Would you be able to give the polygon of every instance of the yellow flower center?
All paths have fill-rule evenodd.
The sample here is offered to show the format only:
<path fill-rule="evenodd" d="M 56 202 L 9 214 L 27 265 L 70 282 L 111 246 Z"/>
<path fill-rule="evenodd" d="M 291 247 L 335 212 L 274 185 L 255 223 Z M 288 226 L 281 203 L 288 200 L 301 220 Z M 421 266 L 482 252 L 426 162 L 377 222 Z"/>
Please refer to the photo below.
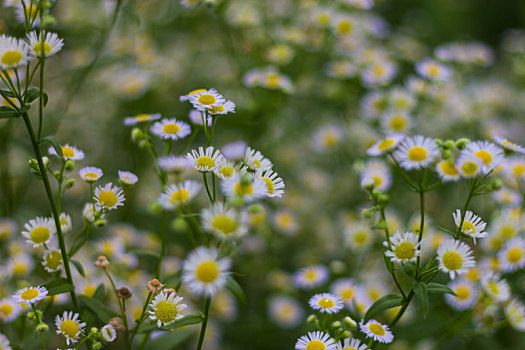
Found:
<path fill-rule="evenodd" d="M 458 174 L 458 172 L 453 163 L 447 161 L 443 161 L 441 164 L 441 169 L 445 175 L 453 176 L 457 176 Z"/>
<path fill-rule="evenodd" d="M 206 91 L 206 89 L 197 89 L 195 90 L 194 90 L 188 93 L 190 94 L 187 95 L 193 95 L 197 93 Z"/>
<path fill-rule="evenodd" d="M 313 281 L 317 279 L 317 275 L 315 271 L 313 270 L 309 270 L 305 272 L 304 277 L 309 281 Z"/>
<path fill-rule="evenodd" d="M 414 146 L 416 147 L 411 148 L 408 153 L 408 158 L 412 161 L 418 162 L 421 161 L 425 160 L 427 157 L 427 152 L 425 148 L 418 146 Z"/>
<path fill-rule="evenodd" d="M 478 170 L 478 166 L 475 162 L 469 161 L 465 162 L 464 162 L 461 167 L 463 172 L 467 175 L 474 175 Z"/>
<path fill-rule="evenodd" d="M 334 301 L 332 299 L 328 298 L 323 298 L 318 301 L 318 305 L 323 308 L 327 309 L 328 308 L 333 308 L 335 305 Z"/>
<path fill-rule="evenodd" d="M 171 202 L 185 202 L 188 200 L 189 194 L 187 190 L 185 189 L 180 189 L 172 194 L 170 200 L 171 198 Z"/>
<path fill-rule="evenodd" d="M 42 43 L 43 42 L 39 42 L 35 44 L 33 48 L 35 52 L 39 55 L 42 55 L 42 47 L 43 45 L 44 51 L 43 49 L 45 56 L 46 54 L 47 56 L 52 49 L 52 47 L 46 42 L 45 41 L 42 46 Z"/>
<path fill-rule="evenodd" d="M 150 115 L 148 114 L 142 114 L 135 116 L 135 119 L 139 121 L 144 121 L 149 119 Z"/>
<path fill-rule="evenodd" d="M 463 265 L 463 263 L 462 258 L 460 254 L 454 251 L 449 251 L 444 254 L 443 253 L 442 262 L 443 264 L 447 269 L 452 271 L 460 269 Z"/>
<path fill-rule="evenodd" d="M 428 67 L 428 75 L 435 77 L 436 76 L 439 74 L 439 69 L 437 65 L 432 65 Z"/>
<path fill-rule="evenodd" d="M 465 233 L 467 233 L 472 234 L 476 232 L 475 227 L 471 222 L 465 221 L 463 225 L 462 231 Z"/>
<path fill-rule="evenodd" d="M 23 275 L 25 275 L 28 271 L 28 267 L 27 265 L 23 263 L 18 263 L 20 264 L 16 264 L 13 268 L 13 274 L 18 276 Z"/>
<path fill-rule="evenodd" d="M 367 233 L 363 232 L 359 232 L 354 235 L 354 241 L 359 244 L 362 244 L 366 242 L 368 237 Z"/>
<path fill-rule="evenodd" d="M 236 194 L 240 195 L 240 196 L 244 195 L 248 195 L 253 193 L 254 192 L 253 185 L 249 184 L 244 185 L 240 182 L 236 184 L 234 189 Z"/>
<path fill-rule="evenodd" d="M 504 238 L 507 239 L 508 239 L 514 236 L 516 232 L 515 228 L 512 226 L 503 226 L 501 229 L 501 233 Z"/>
<path fill-rule="evenodd" d="M 492 281 L 488 283 L 488 288 L 492 294 L 497 295 L 499 294 L 499 288 L 497 284 L 497 283 Z"/>
<path fill-rule="evenodd" d="M 176 134 L 180 131 L 180 127 L 178 124 L 174 123 L 169 123 L 171 124 L 165 124 L 163 127 L 163 132 L 169 134 Z"/>
<path fill-rule="evenodd" d="M 8 316 L 12 313 L 14 309 L 12 305 L 7 303 L 0 306 L 0 311 L 4 316 Z"/>
<path fill-rule="evenodd" d="M 523 251 L 518 247 L 514 247 L 514 248 L 509 249 L 507 253 L 507 257 L 508 261 L 512 263 L 516 263 L 520 261 L 522 259 L 523 255 Z"/>
<path fill-rule="evenodd" d="M 331 147 L 337 144 L 339 138 L 334 134 L 330 133 L 328 133 L 324 135 L 324 142 L 326 146 Z"/>
<path fill-rule="evenodd" d="M 392 118 L 390 122 L 390 125 L 393 130 L 398 131 L 402 131 L 404 130 L 406 126 L 406 122 L 403 116 L 396 116 L 396 117 Z"/>
<path fill-rule="evenodd" d="M 477 281 L 479 278 L 479 270 L 476 268 L 471 268 L 467 273 L 465 276 L 470 280 L 473 281 Z"/>
<path fill-rule="evenodd" d="M 219 170 L 219 173 L 225 177 L 225 178 L 229 178 L 233 175 L 234 171 L 234 168 L 232 167 L 224 167 Z"/>
<path fill-rule="evenodd" d="M 343 21 L 338 23 L 337 28 L 340 33 L 345 34 L 349 33 L 352 29 L 352 25 L 350 22 L 346 21 Z"/>
<path fill-rule="evenodd" d="M 91 297 L 95 294 L 97 286 L 91 284 L 86 286 L 85 286 L 83 290 L 83 294 L 89 297 Z M 138 316 L 137 318 L 139 318 Z"/>
<path fill-rule="evenodd" d="M 62 261 L 62 256 L 60 252 L 56 251 L 51 251 L 53 252 L 48 253 L 45 257 L 46 266 L 51 269 L 55 270 L 61 265 Z"/>
<path fill-rule="evenodd" d="M 369 326 L 369 330 L 373 333 L 379 336 L 384 336 L 386 333 L 385 329 L 380 325 L 376 323 L 371 323 Z"/>
<path fill-rule="evenodd" d="M 373 179 L 374 185 L 375 187 L 379 187 L 382 183 L 383 182 L 381 177 L 377 176 L 372 176 L 372 181 Z"/>
<path fill-rule="evenodd" d="M 215 161 L 211 158 L 207 156 L 202 156 L 198 158 L 197 157 L 196 163 L 199 168 L 209 169 L 215 167 Z"/>
<path fill-rule="evenodd" d="M 40 294 L 38 290 L 33 288 L 30 288 L 21 293 L 20 297 L 24 300 L 31 300 L 35 298 Z"/>
<path fill-rule="evenodd" d="M 204 105 L 210 105 L 214 104 L 217 100 L 216 100 L 215 96 L 207 94 L 203 94 L 198 97 L 198 102 Z"/>
<path fill-rule="evenodd" d="M 212 222 L 212 226 L 220 231 L 225 234 L 229 234 L 236 230 L 236 226 L 237 226 L 235 221 L 231 218 L 225 215 L 221 215 L 215 217 Z"/>
<path fill-rule="evenodd" d="M 79 332 L 80 331 L 79 327 L 75 321 L 69 320 L 64 320 L 60 325 L 60 331 L 65 335 L 70 338 L 75 338 Z"/>
<path fill-rule="evenodd" d="M 465 300 L 469 298 L 470 294 L 470 289 L 467 287 L 463 286 L 459 286 L 455 291 L 456 294 L 458 299 L 463 300 Z"/>
<path fill-rule="evenodd" d="M 19 64 L 23 57 L 22 53 L 21 52 L 12 50 L 13 51 L 6 51 L 2 56 L 1 61 L 4 65 L 9 66 L 15 66 Z"/>
<path fill-rule="evenodd" d="M 84 173 L 84 178 L 92 180 L 97 180 L 98 178 L 98 174 L 94 173 L 86 173 L 85 175 Z"/>
<path fill-rule="evenodd" d="M 218 106 L 212 106 L 210 109 L 210 113 L 216 113 L 223 112 L 224 110 L 224 106 L 225 105 L 221 104 Z"/>
<path fill-rule="evenodd" d="M 379 143 L 378 148 L 379 150 L 383 151 L 389 148 L 394 144 L 394 140 L 390 139 L 387 139 L 383 140 Z"/>
<path fill-rule="evenodd" d="M 317 340 L 311 340 L 306 346 L 305 350 L 325 350 L 326 348 L 325 344 L 321 341 Z"/>
<path fill-rule="evenodd" d="M 109 191 L 104 191 L 99 194 L 98 198 L 101 204 L 106 207 L 110 208 L 116 205 L 118 201 L 117 197 L 113 192 Z"/>
<path fill-rule="evenodd" d="M 275 88 L 280 86 L 280 76 L 275 74 L 270 74 L 272 75 L 268 75 L 266 79 L 266 84 L 270 87 Z"/>
<path fill-rule="evenodd" d="M 64 146 L 63 145 L 62 150 L 63 156 L 66 157 L 73 158 L 75 156 L 75 152 L 72 148 Z"/>
<path fill-rule="evenodd" d="M 31 241 L 37 244 L 40 244 L 47 241 L 48 240 L 50 236 L 50 232 L 48 228 L 46 227 L 41 226 L 33 229 L 30 235 Z"/>
<path fill-rule="evenodd" d="M 177 314 L 177 310 L 176 306 L 172 303 L 168 301 L 160 301 L 156 306 L 155 315 L 162 323 L 166 324 L 172 321 L 176 318 Z"/>
<path fill-rule="evenodd" d="M 349 300 L 349 299 L 353 298 L 354 292 L 354 290 L 349 288 L 342 290 L 340 297 L 345 300 Z"/>
<path fill-rule="evenodd" d="M 397 245 L 395 249 L 395 254 L 397 258 L 402 259 L 412 259 L 415 255 L 415 249 L 413 243 L 406 241 L 404 241 Z"/>
<path fill-rule="evenodd" d="M 325 14 L 320 14 L 317 19 L 319 24 L 325 26 L 329 25 L 330 23 L 330 16 L 329 16 Z"/>
<path fill-rule="evenodd" d="M 263 179 L 266 184 L 268 194 L 273 194 L 274 192 L 274 185 L 272 181 L 268 178 L 266 177 L 262 177 L 262 181 Z"/>
<path fill-rule="evenodd" d="M 523 176 L 525 172 L 525 166 L 521 164 L 518 164 L 514 166 L 513 171 L 514 175 L 517 177 Z"/>
<path fill-rule="evenodd" d="M 491 163 L 493 158 L 491 154 L 488 152 L 484 150 L 480 150 L 475 153 L 475 157 L 476 156 L 482 160 L 485 165 L 489 164 Z"/>
<path fill-rule="evenodd" d="M 216 280 L 219 275 L 219 269 L 217 263 L 214 261 L 205 261 L 198 266 L 196 270 L 196 276 L 199 281 L 206 283 L 210 283 Z"/>
<path fill-rule="evenodd" d="M 373 66 L 372 71 L 376 76 L 381 77 L 385 74 L 384 66 L 377 64 Z"/>

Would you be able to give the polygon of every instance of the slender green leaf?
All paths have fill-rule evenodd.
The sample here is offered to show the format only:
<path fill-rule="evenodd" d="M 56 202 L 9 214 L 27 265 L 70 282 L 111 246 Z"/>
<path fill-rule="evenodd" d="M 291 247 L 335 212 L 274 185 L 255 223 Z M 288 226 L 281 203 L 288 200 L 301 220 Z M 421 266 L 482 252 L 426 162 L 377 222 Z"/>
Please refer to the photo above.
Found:
<path fill-rule="evenodd" d="M 25 99 L 26 103 L 30 103 L 37 99 L 40 95 L 40 89 L 35 87 L 28 89 L 25 95 Z"/>
<path fill-rule="evenodd" d="M 13 98 L 15 98 L 16 97 L 14 93 L 12 91 L 8 90 L 0 90 L 0 94 L 6 97 Z"/>
<path fill-rule="evenodd" d="M 64 293 L 69 292 L 74 290 L 74 287 L 67 279 L 63 278 L 58 278 L 56 279 L 51 281 L 45 284 L 44 286 L 47 290 L 48 291 L 48 295 L 55 295 Z"/>
<path fill-rule="evenodd" d="M 417 299 L 420 310 L 425 318 L 426 318 L 428 311 L 428 288 L 426 284 L 422 282 L 418 282 L 414 281 L 413 289 Z"/>
<path fill-rule="evenodd" d="M 446 294 L 446 293 L 450 294 L 454 296 L 458 295 L 451 289 L 447 286 L 446 285 L 434 282 L 429 282 L 427 285 L 429 294 Z"/>
<path fill-rule="evenodd" d="M 79 273 L 82 277 L 86 277 L 84 269 L 82 265 L 79 261 L 75 260 L 70 260 L 71 262 L 75 267 Z"/>
<path fill-rule="evenodd" d="M 246 303 L 246 299 L 244 291 L 240 285 L 230 276 L 228 276 L 227 279 L 226 288 L 232 292 L 238 299 L 241 303 Z"/>
<path fill-rule="evenodd" d="M 105 323 L 109 322 L 111 318 L 119 316 L 119 314 L 105 306 L 103 303 L 96 299 L 90 298 L 83 295 L 79 295 L 80 301 L 89 309 L 94 312 L 101 321 Z"/>
<path fill-rule="evenodd" d="M 0 106 L 0 119 L 12 118 L 16 118 L 20 116 L 16 110 L 10 107 L 6 106 Z"/>
<path fill-rule="evenodd" d="M 388 309 L 396 307 L 401 306 L 403 302 L 403 298 L 396 294 L 388 294 L 377 300 L 367 311 L 364 318 L 364 322 L 366 322 L 373 317 L 378 314 Z"/>
<path fill-rule="evenodd" d="M 436 227 L 440 230 L 454 237 L 456 234 L 456 233 L 444 227 L 437 225 Z"/>
<path fill-rule="evenodd" d="M 204 318 L 205 317 L 201 314 L 195 314 L 191 315 L 188 315 L 176 321 L 169 325 L 162 327 L 162 329 L 167 330 L 171 330 L 190 325 L 197 324 L 203 322 Z"/>
<path fill-rule="evenodd" d="M 51 135 L 44 137 L 40 140 L 40 143 L 47 143 L 51 145 L 55 150 L 59 157 L 63 158 L 62 147 L 60 143 L 56 137 Z"/>

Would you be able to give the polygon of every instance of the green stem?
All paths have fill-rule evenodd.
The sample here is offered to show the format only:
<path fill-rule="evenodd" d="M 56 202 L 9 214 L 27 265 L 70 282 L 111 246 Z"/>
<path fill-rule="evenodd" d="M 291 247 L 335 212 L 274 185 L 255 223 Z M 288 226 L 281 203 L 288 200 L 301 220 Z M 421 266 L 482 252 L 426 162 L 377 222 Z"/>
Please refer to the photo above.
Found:
<path fill-rule="evenodd" d="M 39 110 L 39 117 L 38 134 L 37 134 L 39 141 L 41 138 L 43 125 L 44 103 L 44 79 L 45 57 L 44 45 L 45 41 L 45 31 L 42 29 L 40 33 L 41 38 L 40 57 L 40 78 L 39 85 L 40 83 Z M 43 11 L 40 11 L 41 19 L 41 24 L 43 20 Z"/>
<path fill-rule="evenodd" d="M 153 295 L 153 294 L 151 291 L 148 295 L 148 296 L 145 303 L 144 303 L 141 315 L 137 322 L 137 323 L 132 333 L 130 340 L 131 346 L 133 343 L 134 338 L 136 335 L 140 325 L 144 320 L 146 315 L 146 311 L 151 299 Z"/>
<path fill-rule="evenodd" d="M 204 316 L 205 317 L 202 324 L 200 333 L 199 338 L 198 347 L 197 345 L 197 350 L 201 350 L 202 348 L 203 343 L 206 330 L 211 302 L 211 296 L 206 297 L 206 302 Z"/>
<path fill-rule="evenodd" d="M 160 280 L 160 276 L 162 264 L 162 261 L 166 253 L 167 247 L 167 225 L 168 227 L 167 218 L 167 212 L 164 210 L 162 213 L 161 222 L 161 226 L 160 230 L 161 236 L 161 248 L 156 268 L 156 278 Z"/>
<path fill-rule="evenodd" d="M 207 194 L 211 202 L 214 203 L 214 200 L 212 196 L 208 185 L 207 178 L 207 173 L 205 172 L 203 172 L 203 180 Z"/>
<path fill-rule="evenodd" d="M 130 349 L 129 339 L 127 335 L 127 333 L 129 329 L 125 309 L 123 305 L 123 301 L 119 298 L 117 289 L 115 284 L 107 268 L 104 268 L 104 271 L 109 280 L 115 294 L 121 313 L 122 320 L 126 331 L 126 335 L 125 340 L 127 349 Z"/>
<path fill-rule="evenodd" d="M 462 230 L 466 213 L 467 210 L 471 200 L 472 199 L 477 188 L 477 183 L 475 180 L 471 183 L 469 183 L 469 193 L 462 212 L 461 213 L 461 219 L 460 224 L 457 229 L 457 234 L 455 238 L 456 240 L 460 237 Z"/>
<path fill-rule="evenodd" d="M 31 304 L 34 313 L 37 320 L 37 324 L 38 326 L 41 322 L 38 312 L 34 303 Z M 36 331 L 39 333 L 42 345 L 44 350 L 46 350 L 46 345 L 43 332 Z"/>

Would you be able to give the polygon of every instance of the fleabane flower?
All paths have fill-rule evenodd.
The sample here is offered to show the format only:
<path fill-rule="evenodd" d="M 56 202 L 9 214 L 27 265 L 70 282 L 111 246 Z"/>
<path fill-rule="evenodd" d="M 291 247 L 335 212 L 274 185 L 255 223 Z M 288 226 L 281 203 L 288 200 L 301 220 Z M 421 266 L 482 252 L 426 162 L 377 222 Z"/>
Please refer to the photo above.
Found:
<path fill-rule="evenodd" d="M 196 89 L 191 91 L 187 94 L 185 95 L 181 95 L 179 98 L 180 101 L 183 102 L 188 100 L 194 95 L 198 93 L 205 92 L 207 91 L 207 89 L 201 88 L 200 89 Z"/>
<path fill-rule="evenodd" d="M 235 113 L 235 108 L 236 106 L 234 102 L 230 101 L 226 101 L 224 104 L 220 104 L 215 106 L 213 106 L 209 109 L 209 113 L 211 114 L 218 115 L 222 115 L 230 113 Z"/>
<path fill-rule="evenodd" d="M 78 149 L 74 146 L 70 146 L 69 144 L 66 144 L 61 146 L 62 150 L 63 158 L 66 160 L 80 160 L 84 159 L 84 152 Z M 59 156 L 58 155 L 56 151 L 53 147 L 49 147 L 48 152 L 51 155 Z"/>
<path fill-rule="evenodd" d="M 55 320 L 55 324 L 57 328 L 57 333 L 65 336 L 67 345 L 74 344 L 79 340 L 80 336 L 83 332 L 83 330 L 87 323 L 80 321 L 78 313 L 64 311 L 62 316 L 57 315 Z"/>
<path fill-rule="evenodd" d="M 505 307 L 504 310 L 505 316 L 509 323 L 514 329 L 522 331 L 525 330 L 525 307 L 522 302 L 516 299 L 512 299 Z"/>
<path fill-rule="evenodd" d="M 31 31 L 28 36 L 28 43 L 31 53 L 35 57 L 41 57 L 43 52 L 45 57 L 49 57 L 54 55 L 60 51 L 64 45 L 63 40 L 55 33 L 49 32 L 45 33 L 43 43 L 39 34 L 35 31 Z"/>
<path fill-rule="evenodd" d="M 169 119 L 163 119 L 160 121 L 153 124 L 151 128 L 151 132 L 156 135 L 165 140 L 176 140 L 181 139 L 185 137 L 190 134 L 191 130 L 190 126 L 186 123 L 177 120 L 173 118 Z"/>
<path fill-rule="evenodd" d="M 216 149 L 212 146 L 210 146 L 205 149 L 201 147 L 197 150 L 193 150 L 185 156 L 190 161 L 195 170 L 205 173 L 214 171 L 224 160 L 220 150 Z"/>
<path fill-rule="evenodd" d="M 386 163 L 382 161 L 378 160 L 371 160 L 366 163 L 363 167 L 361 171 L 361 187 L 367 188 L 371 185 L 375 189 L 383 192 L 389 190 L 391 183 L 391 179 L 390 170 Z"/>
<path fill-rule="evenodd" d="M 270 319 L 278 325 L 283 328 L 292 328 L 298 326 L 303 320 L 304 311 L 299 303 L 294 299 L 290 297 L 282 296 L 278 296 L 270 298 L 268 307 L 269 315 Z"/>
<path fill-rule="evenodd" d="M 481 174 L 483 167 L 483 163 L 481 159 L 477 157 L 470 153 L 462 152 L 456 161 L 455 166 L 460 175 L 465 178 L 473 178 Z"/>
<path fill-rule="evenodd" d="M 221 202 L 216 202 L 211 208 L 203 210 L 202 215 L 203 228 L 213 233 L 221 239 L 228 239 L 237 238 L 243 235 L 247 232 L 246 221 L 246 215 L 238 212 L 231 208 Z"/>
<path fill-rule="evenodd" d="M 0 66 L 1 70 L 11 69 L 20 67 L 26 64 L 30 59 L 29 53 L 29 49 L 25 41 L 17 38 L 11 37 L 4 35 L 0 35 Z"/>
<path fill-rule="evenodd" d="M 214 171 L 215 175 L 221 179 L 226 179 L 231 177 L 235 174 L 240 172 L 244 173 L 240 168 L 240 166 L 234 164 L 233 161 L 225 159 Z"/>
<path fill-rule="evenodd" d="M 127 117 L 124 120 L 124 125 L 127 126 L 132 126 L 136 125 L 140 123 L 144 123 L 157 120 L 161 118 L 161 114 L 160 113 L 152 114 L 148 114 L 144 113 L 135 116 Z"/>
<path fill-rule="evenodd" d="M 482 172 L 485 174 L 498 167 L 503 161 L 503 151 L 493 143 L 486 141 L 476 141 L 468 143 L 464 151 L 465 152 L 469 152 L 480 159 L 483 163 Z"/>
<path fill-rule="evenodd" d="M 56 233 L 56 228 L 53 220 L 49 218 L 36 217 L 38 218 L 31 220 L 24 225 L 25 229 L 21 234 L 26 238 L 27 238 L 26 242 L 32 245 L 34 248 L 39 247 L 50 242 L 53 234 Z"/>
<path fill-rule="evenodd" d="M 368 349 L 366 344 L 362 344 L 360 340 L 356 338 L 347 338 L 337 344 L 337 350 L 364 350 Z"/>
<path fill-rule="evenodd" d="M 427 167 L 439 157 L 440 153 L 439 149 L 434 140 L 420 135 L 417 135 L 413 137 L 407 137 L 399 144 L 398 148 L 394 153 L 394 157 L 405 170 L 419 169 Z"/>
<path fill-rule="evenodd" d="M 333 283 L 330 289 L 333 294 L 341 298 L 347 307 L 352 307 L 353 305 L 352 301 L 356 295 L 358 287 L 352 279 L 346 278 L 344 279 L 339 279 Z"/>
<path fill-rule="evenodd" d="M 446 273 L 448 273 L 451 279 L 454 279 L 456 276 L 467 272 L 470 268 L 475 266 L 475 262 L 470 247 L 465 243 L 452 239 L 448 239 L 438 248 L 437 252 L 439 264 L 439 269 Z"/>
<path fill-rule="evenodd" d="M 501 278 L 501 276 L 495 273 L 489 272 L 482 276 L 481 281 L 481 285 L 486 294 L 496 302 L 504 302 L 510 299 L 511 293 L 510 288 L 506 280 Z"/>
<path fill-rule="evenodd" d="M 337 350 L 335 341 L 331 338 L 329 334 L 318 331 L 313 332 L 308 332 L 308 334 L 300 337 L 296 343 L 295 350 Z"/>
<path fill-rule="evenodd" d="M 215 107 L 219 107 L 226 102 L 222 95 L 218 93 L 215 89 L 209 89 L 211 90 L 206 90 L 194 93 L 190 95 L 189 100 L 193 105 L 195 109 L 202 111 L 209 110 L 213 109 Z"/>
<path fill-rule="evenodd" d="M 5 298 L 1 300 L 0 301 L 0 320 L 2 320 L 2 322 L 10 322 L 16 319 L 20 314 L 22 310 L 22 309 L 19 304 L 18 304 L 11 299 L 9 298 Z M 0 348 L 1 349 L 3 350 L 3 348 Z"/>
<path fill-rule="evenodd" d="M 46 288 L 42 286 L 35 287 L 31 286 L 18 290 L 13 297 L 13 300 L 20 304 L 25 304 L 29 305 L 37 302 L 47 297 L 48 292 Z"/>
<path fill-rule="evenodd" d="M 42 264 L 47 272 L 55 272 L 61 270 L 63 265 L 63 261 L 61 251 L 57 249 L 53 249 L 51 250 L 46 250 L 44 253 Z"/>
<path fill-rule="evenodd" d="M 443 182 L 447 182 L 456 181 L 460 179 L 460 174 L 456 168 L 455 163 L 449 160 L 440 160 L 436 165 L 436 170 L 440 177 Z"/>
<path fill-rule="evenodd" d="M 296 272 L 293 276 L 293 281 L 295 285 L 301 288 L 306 289 L 311 289 L 319 286 L 325 283 L 328 279 L 329 275 L 329 271 L 325 266 L 321 265 L 313 265 L 301 269 Z"/>
<path fill-rule="evenodd" d="M 474 239 L 474 243 L 476 240 L 476 238 L 482 238 L 487 236 L 487 232 L 483 232 L 486 226 L 486 222 L 482 221 L 480 217 L 476 215 L 471 211 L 467 210 L 465 214 L 461 230 L 461 233 Z M 461 224 L 462 214 L 460 209 L 457 209 L 456 212 L 452 213 L 456 227 L 459 228 Z"/>
<path fill-rule="evenodd" d="M 427 79 L 435 81 L 445 81 L 449 79 L 452 73 L 452 71 L 449 67 L 438 62 L 432 59 L 428 59 L 428 58 L 416 63 L 416 72 L 421 76 Z"/>
<path fill-rule="evenodd" d="M 457 310 L 464 310 L 471 309 L 476 303 L 478 299 L 479 295 L 479 288 L 475 284 L 468 280 L 462 278 L 452 282 L 447 286 L 457 295 L 445 294 L 445 301 L 453 308 Z"/>
<path fill-rule="evenodd" d="M 509 151 L 516 152 L 525 155 L 525 147 L 524 147 L 509 140 L 505 138 L 500 137 L 494 134 L 493 138 L 494 142 L 506 150 Z"/>
<path fill-rule="evenodd" d="M 219 251 L 215 248 L 211 248 L 199 247 L 190 253 L 184 262 L 182 280 L 185 285 L 194 293 L 198 295 L 206 295 L 211 296 L 221 289 L 225 286 L 231 265 L 231 260 L 228 258 L 219 258 Z"/>
<path fill-rule="evenodd" d="M 244 158 L 243 162 L 249 170 L 254 171 L 262 171 L 273 168 L 272 162 L 264 156 L 263 156 L 261 152 L 251 148 L 252 147 L 247 147 L 245 151 Z"/>
<path fill-rule="evenodd" d="M 279 198 L 283 196 L 285 187 L 284 182 L 281 177 L 279 177 L 277 172 L 276 172 L 271 169 L 268 169 L 264 171 L 257 171 L 254 176 L 264 182 L 266 186 L 266 196 L 271 198 L 275 198 L 275 197 Z"/>
<path fill-rule="evenodd" d="M 101 328 L 101 338 L 106 342 L 112 342 L 116 339 L 117 335 L 117 331 L 115 329 L 111 324 L 107 324 Z"/>
<path fill-rule="evenodd" d="M 12 348 L 8 339 L 4 334 L 0 334 L 0 348 L 3 350 L 12 350 Z"/>
<path fill-rule="evenodd" d="M 160 196 L 158 200 L 159 204 L 165 209 L 173 209 L 179 205 L 188 203 L 192 199 L 198 194 L 201 189 L 201 184 L 195 181 L 191 180 L 187 180 L 182 183 L 174 184 L 170 185 Z"/>
<path fill-rule="evenodd" d="M 331 314 L 339 312 L 344 306 L 343 300 L 339 297 L 328 293 L 319 293 L 310 298 L 309 305 L 315 310 L 322 312 Z"/>
<path fill-rule="evenodd" d="M 153 300 L 149 305 L 150 310 L 148 311 L 150 319 L 151 319 L 157 322 L 157 326 L 160 327 L 168 325 L 183 317 L 182 313 L 180 312 L 187 308 L 187 305 L 183 303 L 184 298 L 180 296 L 173 292 L 168 292 L 164 290 L 157 294 Z"/>
<path fill-rule="evenodd" d="M 391 261 L 397 263 L 410 262 L 410 261 L 414 262 L 421 253 L 420 247 L 422 242 L 418 242 L 418 235 L 412 232 L 408 232 L 402 233 L 397 231 L 391 238 L 390 242 L 391 244 L 391 248 L 385 252 L 385 255 L 390 258 Z M 389 246 L 387 241 L 383 242 L 383 244 L 386 248 Z"/>
<path fill-rule="evenodd" d="M 179 174 L 183 172 L 192 168 L 192 164 L 186 157 L 182 156 L 178 156 L 170 155 L 170 156 L 159 158 L 158 163 L 160 168 L 166 172 L 175 173 Z"/>
<path fill-rule="evenodd" d="M 525 240 L 520 237 L 516 237 L 507 241 L 502 249 L 498 253 L 498 257 L 500 268 L 502 272 L 512 272 L 522 268 L 525 266 Z"/>
<path fill-rule="evenodd" d="M 378 141 L 367 149 L 366 153 L 371 156 L 377 156 L 393 151 L 406 136 L 403 134 L 389 134 L 385 138 Z"/>
<path fill-rule="evenodd" d="M 391 343 L 394 337 L 390 330 L 388 326 L 380 323 L 373 319 L 372 319 L 365 323 L 363 319 L 359 324 L 361 332 L 365 334 L 367 338 L 372 338 L 376 341 L 383 343 Z"/>
<path fill-rule="evenodd" d="M 116 209 L 120 206 L 124 205 L 123 203 L 125 200 L 124 194 L 121 188 L 117 186 L 113 186 L 112 183 L 109 183 L 104 186 L 98 186 L 94 191 L 94 198 L 95 202 L 103 208 L 110 210 Z"/>
<path fill-rule="evenodd" d="M 103 176 L 103 172 L 100 168 L 92 167 L 85 167 L 81 169 L 80 168 L 79 174 L 82 179 L 83 180 L 89 183 L 93 183 L 99 179 Z"/>
<path fill-rule="evenodd" d="M 137 183 L 139 179 L 138 178 L 134 173 L 127 171 L 123 171 L 119 170 L 118 173 L 120 183 L 125 186 L 131 186 Z"/>

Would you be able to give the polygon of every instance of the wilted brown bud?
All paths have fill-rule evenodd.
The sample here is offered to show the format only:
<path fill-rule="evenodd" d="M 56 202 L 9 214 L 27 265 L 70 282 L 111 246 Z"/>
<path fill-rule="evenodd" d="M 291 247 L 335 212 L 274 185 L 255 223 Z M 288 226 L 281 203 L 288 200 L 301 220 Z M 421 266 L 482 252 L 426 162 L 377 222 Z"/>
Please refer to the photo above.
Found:
<path fill-rule="evenodd" d="M 159 293 L 162 289 L 164 285 L 157 279 L 153 279 L 148 282 L 147 281 L 146 288 L 147 290 L 152 293 Z"/>
<path fill-rule="evenodd" d="M 177 294 L 176 293 L 176 290 L 174 289 L 169 288 L 171 289 L 164 289 L 164 292 L 168 295 L 172 294 L 173 293 Z"/>
<path fill-rule="evenodd" d="M 132 297 L 132 293 L 128 288 L 124 287 L 123 287 L 117 290 L 117 296 L 121 299 L 128 299 Z"/>
<path fill-rule="evenodd" d="M 121 318 L 117 317 L 113 317 L 115 318 L 110 319 L 108 323 L 114 328 L 117 329 L 124 329 L 123 323 Z"/>
<path fill-rule="evenodd" d="M 97 260 L 94 264 L 97 267 L 102 268 L 106 268 L 110 263 L 105 256 L 99 256 Z"/>

